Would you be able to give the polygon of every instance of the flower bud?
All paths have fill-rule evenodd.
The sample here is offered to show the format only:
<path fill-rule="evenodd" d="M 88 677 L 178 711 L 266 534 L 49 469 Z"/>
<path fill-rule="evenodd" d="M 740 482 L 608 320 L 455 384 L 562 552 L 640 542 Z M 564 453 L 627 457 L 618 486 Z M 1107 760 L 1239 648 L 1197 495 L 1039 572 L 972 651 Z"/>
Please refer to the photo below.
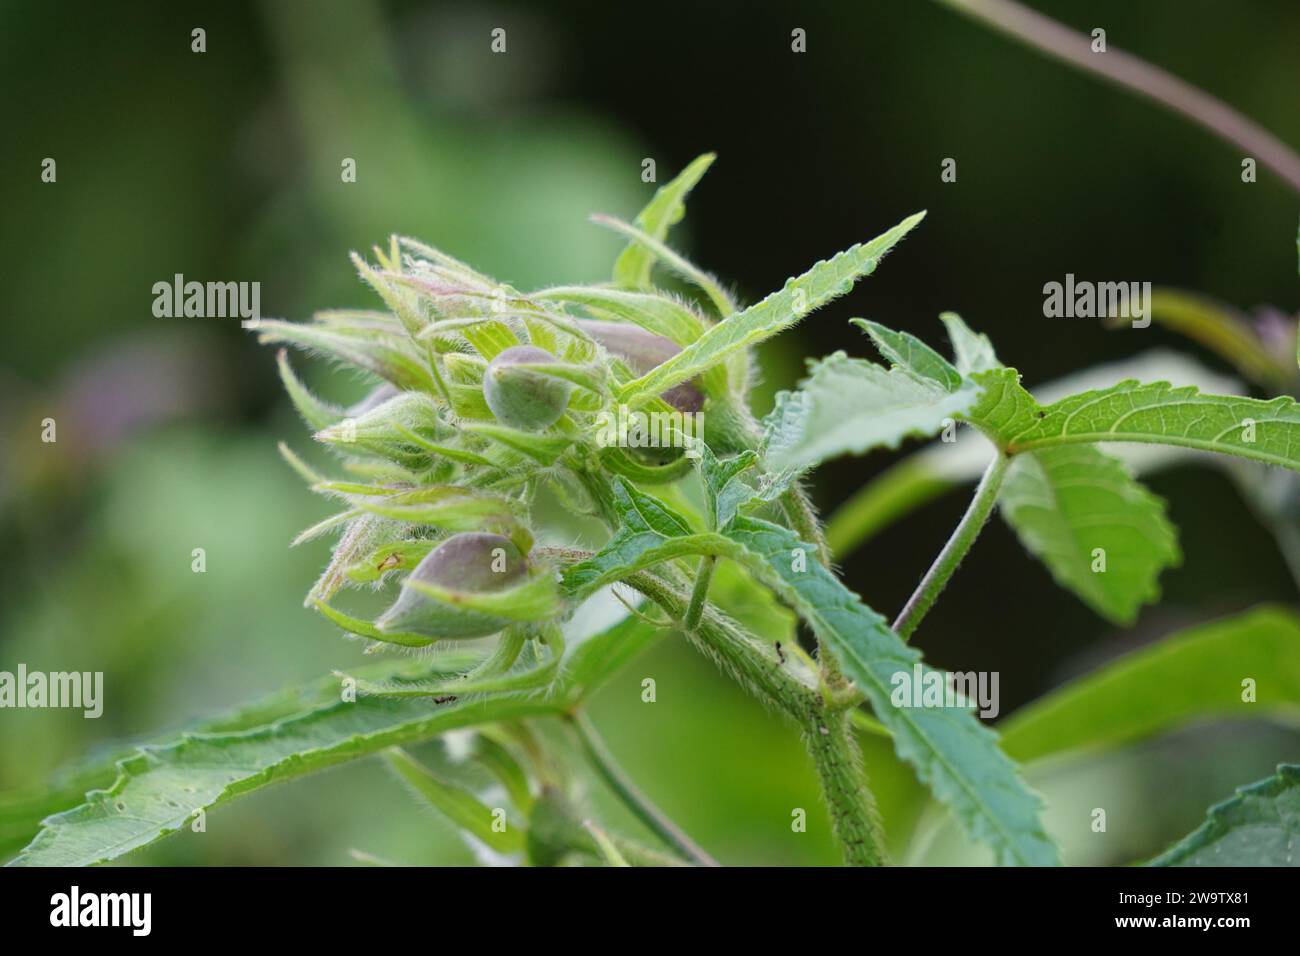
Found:
<path fill-rule="evenodd" d="M 484 398 L 496 419 L 507 426 L 528 431 L 540 431 L 550 426 L 565 413 L 573 387 L 572 383 L 519 365 L 551 364 L 557 360 L 549 352 L 534 346 L 520 345 L 508 348 L 496 356 L 487 367 L 483 379 Z"/>
<path fill-rule="evenodd" d="M 446 639 L 483 637 L 495 633 L 511 623 L 508 619 L 438 601 L 409 586 L 409 581 L 422 582 L 452 591 L 476 594 L 500 591 L 525 580 L 528 570 L 528 560 L 509 538 L 492 533 L 462 532 L 449 537 L 426 555 L 410 574 L 397 601 L 375 622 L 380 631 L 417 634 Z"/>
<path fill-rule="evenodd" d="M 680 352 L 680 347 L 669 338 L 649 332 L 634 324 L 593 320 L 581 320 L 581 327 L 594 339 L 611 353 L 624 361 L 632 372 L 640 377 Z M 704 396 L 694 384 L 686 382 L 667 390 L 660 397 L 680 412 L 697 412 L 703 407 Z"/>

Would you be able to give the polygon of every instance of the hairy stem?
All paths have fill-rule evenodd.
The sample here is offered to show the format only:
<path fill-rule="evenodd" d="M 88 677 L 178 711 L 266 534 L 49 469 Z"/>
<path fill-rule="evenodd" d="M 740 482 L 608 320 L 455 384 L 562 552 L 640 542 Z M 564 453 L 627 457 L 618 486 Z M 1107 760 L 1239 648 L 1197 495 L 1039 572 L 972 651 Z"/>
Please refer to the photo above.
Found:
<path fill-rule="evenodd" d="M 893 630 L 905 640 L 909 638 L 938 597 L 965 556 L 971 548 L 994 508 L 1009 459 L 1000 451 L 987 468 L 976 489 L 973 499 L 958 525 L 893 624 Z"/>
<path fill-rule="evenodd" d="M 1165 71 L 1121 50 L 1110 47 L 1103 53 L 1092 53 L 1090 38 L 1074 31 L 1047 17 L 1010 0 L 938 0 L 943 4 L 985 23 L 1027 45 L 1145 96 L 1192 120 L 1227 142 L 1237 146 L 1272 170 L 1294 190 L 1300 193 L 1300 156 L 1268 131 L 1215 97 Z"/>
<path fill-rule="evenodd" d="M 717 867 L 719 863 L 700 847 L 641 791 L 617 763 L 592 723 L 582 711 L 576 711 L 569 716 L 569 720 L 591 764 L 611 790 L 647 827 L 669 846 L 686 858 L 702 866 Z"/>
<path fill-rule="evenodd" d="M 743 634 L 728 620 L 707 606 L 696 628 L 686 631 L 686 636 L 748 690 L 795 721 L 803 733 L 830 812 L 835 835 L 842 846 L 845 862 L 851 865 L 878 865 L 887 861 L 873 797 L 862 772 L 860 757 L 846 723 L 848 714 L 829 708 L 818 692 L 796 677 L 772 648 Z M 641 592 L 675 620 L 682 621 L 687 605 L 687 599 L 654 573 L 642 571 L 624 578 L 625 583 Z"/>
<path fill-rule="evenodd" d="M 689 630 L 694 630 L 698 624 L 707 600 L 707 595 L 717 560 L 716 556 L 709 555 L 702 557 L 697 573 L 697 577 L 692 592 L 689 605 L 683 625 Z"/>
<path fill-rule="evenodd" d="M 834 831 L 842 847 L 846 864 L 856 866 L 880 866 L 888 863 L 878 815 L 870 790 L 866 784 L 859 751 L 851 731 L 848 713 L 823 710 L 819 708 L 810 713 L 805 728 L 806 745 L 812 758 L 825 793 Z"/>

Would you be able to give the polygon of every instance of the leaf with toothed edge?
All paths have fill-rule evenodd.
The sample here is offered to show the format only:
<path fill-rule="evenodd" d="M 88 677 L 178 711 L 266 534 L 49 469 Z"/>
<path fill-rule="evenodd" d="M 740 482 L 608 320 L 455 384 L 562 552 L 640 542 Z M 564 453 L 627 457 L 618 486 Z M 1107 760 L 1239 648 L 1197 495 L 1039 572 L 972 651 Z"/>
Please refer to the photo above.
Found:
<path fill-rule="evenodd" d="M 869 700 L 876 717 L 891 734 L 899 757 L 911 764 L 939 802 L 946 804 L 969 836 L 992 847 L 998 865 L 1059 865 L 1059 852 L 1040 822 L 1041 801 L 1023 782 L 1014 763 L 999 749 L 995 732 L 983 726 L 968 707 L 897 706 L 892 700 L 901 674 L 910 682 L 918 666 L 931 673 L 921 662 L 920 652 L 904 643 L 881 616 L 866 606 L 815 558 L 815 546 L 802 542 L 789 530 L 762 520 L 740 516 L 725 531 L 726 536 L 763 561 L 765 577 L 800 613 L 818 637 L 834 654 L 844 671 Z"/>
<path fill-rule="evenodd" d="M 797 391 L 779 393 L 772 413 L 766 418 L 765 449 L 769 471 L 798 473 L 839 455 L 864 453 L 875 448 L 897 448 L 907 437 L 930 437 L 971 409 L 980 397 L 978 389 L 967 382 L 951 392 L 932 379 L 922 379 L 900 367 L 890 369 L 837 352 L 810 366 L 810 372 Z"/>
<path fill-rule="evenodd" d="M 1009 467 L 1000 494 L 1000 512 L 1028 550 L 1045 563 L 1058 584 L 1075 593 L 1098 614 L 1117 623 L 1132 623 L 1141 604 L 1154 602 L 1159 598 L 1158 574 L 1181 561 L 1176 530 L 1166 518 L 1164 503 L 1133 478 L 1123 463 L 1088 445 L 1067 445 L 1016 456 Z"/>
<path fill-rule="evenodd" d="M 924 218 L 924 213 L 917 213 L 875 239 L 853 247 L 813 267 L 755 305 L 729 316 L 670 359 L 623 387 L 619 394 L 620 402 L 632 405 L 693 378 L 737 351 L 771 337 L 795 324 L 803 315 L 848 292 L 855 281 L 874 272 L 881 258 Z"/>
<path fill-rule="evenodd" d="M 1281 764 L 1273 776 L 1237 790 L 1234 796 L 1210 808 L 1207 820 L 1202 826 L 1147 865 L 1163 867 L 1182 866 L 1300 866 L 1300 764 Z"/>
<path fill-rule="evenodd" d="M 910 680 L 921 663 L 920 652 L 904 643 L 879 614 L 867 607 L 815 558 L 816 548 L 781 526 L 736 514 L 719 534 L 692 534 L 688 522 L 666 505 L 620 482 L 615 503 L 623 524 L 603 551 L 568 570 L 565 587 L 582 592 L 630 569 L 689 554 L 715 554 L 737 561 L 791 604 L 838 659 L 846 674 L 870 700 L 878 719 L 891 732 L 899 755 L 913 766 L 938 799 L 949 806 L 968 834 L 992 847 L 998 864 L 1051 865 L 1059 862 L 1059 853 L 1039 821 L 1040 801 L 1023 783 L 1013 762 L 998 748 L 996 734 L 982 725 L 968 707 L 898 707 L 892 699 L 899 674 Z M 725 487 L 735 475 L 736 460 L 720 463 L 714 458 L 701 466 L 718 472 L 712 484 Z"/>

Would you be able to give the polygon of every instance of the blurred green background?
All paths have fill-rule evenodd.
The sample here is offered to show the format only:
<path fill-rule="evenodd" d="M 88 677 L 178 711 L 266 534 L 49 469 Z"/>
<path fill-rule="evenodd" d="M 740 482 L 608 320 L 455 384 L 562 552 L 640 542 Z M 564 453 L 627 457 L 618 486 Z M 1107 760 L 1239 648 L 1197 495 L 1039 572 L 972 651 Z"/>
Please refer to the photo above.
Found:
<path fill-rule="evenodd" d="M 1091 321 L 1042 319 L 1042 283 L 1064 276 L 1146 280 L 1199 290 L 1241 307 L 1297 308 L 1296 198 L 1267 172 L 1243 185 L 1238 153 L 1181 119 L 1030 52 L 930 3 L 677 4 L 289 2 L 152 5 L 14 2 L 0 8 L 4 314 L 0 339 L 0 670 L 104 670 L 107 706 L 97 722 L 63 711 L 0 711 L 0 790 L 29 790 L 70 760 L 358 662 L 361 650 L 300 604 L 328 551 L 324 541 L 288 550 L 295 532 L 328 513 L 277 457 L 275 441 L 311 442 L 280 391 L 272 356 L 232 319 L 155 319 L 151 286 L 172 277 L 262 282 L 262 314 L 302 320 L 317 308 L 373 304 L 345 257 L 396 232 L 419 237 L 520 288 L 605 278 L 621 243 L 585 220 L 595 211 L 631 218 L 656 188 L 641 181 L 641 159 L 654 158 L 661 183 L 704 150 L 720 154 L 673 239 L 752 302 L 812 263 L 927 207 L 930 218 L 873 277 L 763 350 L 758 412 L 799 377 L 804 356 L 868 349 L 845 319 L 859 314 L 937 340 L 939 311 L 958 310 L 1034 383 L 1163 344 L 1224 365 L 1161 329 L 1106 331 Z M 995 522 L 917 637 L 935 665 L 1000 672 L 1003 713 L 1108 658 L 1196 621 L 1297 595 L 1274 541 L 1219 472 L 1186 466 L 1152 478 L 1182 532 L 1185 564 L 1164 576 L 1164 599 L 1130 630 L 1113 629 L 1060 589 Z M 677 640 L 636 661 L 592 706 L 611 747 L 656 801 L 725 862 L 815 864 L 836 861 L 810 768 L 795 736 Z M 1198 727 L 1144 748 L 1030 773 L 1053 805 L 1048 821 L 1074 863 L 1127 862 L 1194 828 L 1208 804 L 1298 753 L 1296 732 L 1238 724 Z M 347 864 L 351 848 L 406 863 L 471 861 L 449 828 L 415 806 L 376 761 L 366 761 L 244 799 L 211 815 L 207 834 L 186 834 L 131 858 L 145 863 Z M 1291 0 L 1036 3 L 1079 30 L 1105 26 L 1109 39 L 1216 93 L 1292 144 L 1300 144 L 1300 7 Z M 966 503 L 955 493 L 887 532 L 844 564 L 847 583 L 882 611 L 900 607 Z M 904 833 L 919 811 L 917 786 L 879 742 L 866 741 L 868 762 L 893 832 Z M 827 513 L 890 456 L 828 465 L 813 487 Z M 313 366 L 308 381 L 339 401 L 358 396 L 364 384 Z M 981 854 L 941 837 L 924 861 L 982 861 Z M 1110 833 L 1097 839 L 1078 807 L 1110 806 Z M 790 832 L 791 808 L 809 809 L 809 833 Z M 640 679 L 655 676 L 659 703 L 641 704 Z M 958 183 L 939 182 L 944 157 L 958 160 Z M 790 53 L 792 28 L 807 30 L 808 53 Z M 507 53 L 490 53 L 489 32 L 507 29 Z M 57 419 L 58 443 L 39 441 L 44 417 Z M 190 52 L 192 28 L 207 30 L 207 53 Z M 356 159 L 357 183 L 340 182 L 342 158 Z M 57 160 L 57 183 L 39 181 L 44 157 Z M 191 573 L 193 548 L 206 549 L 207 573 Z M 629 824 L 592 788 L 615 825 Z"/>

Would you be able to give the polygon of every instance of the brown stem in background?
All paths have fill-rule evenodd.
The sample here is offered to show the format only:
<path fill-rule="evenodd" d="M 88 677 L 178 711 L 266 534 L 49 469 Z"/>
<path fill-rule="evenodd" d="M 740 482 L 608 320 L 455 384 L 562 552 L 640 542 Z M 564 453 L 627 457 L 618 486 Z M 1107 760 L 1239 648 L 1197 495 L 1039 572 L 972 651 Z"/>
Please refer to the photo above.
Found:
<path fill-rule="evenodd" d="M 1011 0 L 937 0 L 943 4 L 989 25 L 1023 43 L 1143 95 L 1191 119 L 1226 141 L 1235 145 L 1279 176 L 1296 192 L 1300 194 L 1300 157 L 1285 143 L 1217 98 L 1140 58 L 1108 45 L 1106 53 L 1092 53 L 1090 38 Z"/>

